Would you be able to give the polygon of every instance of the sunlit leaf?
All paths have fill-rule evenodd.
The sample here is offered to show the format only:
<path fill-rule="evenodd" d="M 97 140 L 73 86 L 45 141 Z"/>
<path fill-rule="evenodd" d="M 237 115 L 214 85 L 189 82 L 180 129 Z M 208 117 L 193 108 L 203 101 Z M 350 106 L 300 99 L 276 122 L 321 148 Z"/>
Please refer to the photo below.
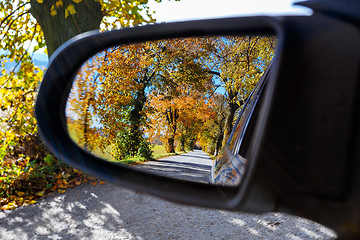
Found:
<path fill-rule="evenodd" d="M 56 3 L 56 7 L 58 8 L 63 7 L 63 3 L 62 0 L 58 0 Z"/>
<path fill-rule="evenodd" d="M 36 193 L 37 196 L 42 197 L 44 196 L 45 192 L 46 191 L 40 191 Z"/>
<path fill-rule="evenodd" d="M 68 14 L 74 15 L 76 13 L 75 8 L 73 4 L 69 4 L 67 8 L 67 11 L 70 13 Z"/>
<path fill-rule="evenodd" d="M 65 190 L 61 189 L 58 189 L 57 191 L 62 194 L 65 193 Z"/>

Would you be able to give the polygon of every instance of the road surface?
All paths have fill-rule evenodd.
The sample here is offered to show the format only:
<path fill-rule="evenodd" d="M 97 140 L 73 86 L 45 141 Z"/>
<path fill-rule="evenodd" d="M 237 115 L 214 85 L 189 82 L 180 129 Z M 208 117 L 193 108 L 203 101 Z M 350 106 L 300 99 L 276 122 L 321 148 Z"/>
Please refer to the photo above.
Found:
<path fill-rule="evenodd" d="M 286 239 L 302 240 L 315 239 L 333 239 L 337 236 L 329 229 L 319 224 L 304 219 L 277 213 L 271 213 L 259 215 L 208 209 L 181 205 L 159 199 L 142 193 L 131 191 L 107 182 L 103 185 L 97 185 L 85 184 L 69 190 L 63 194 L 56 194 L 46 198 L 31 206 L 21 207 L 14 210 L 0 211 L 0 239 L 12 240 L 83 239 L 95 240 L 110 239 L 140 239 L 144 240 L 195 239 L 217 240 L 222 239 Z"/>
<path fill-rule="evenodd" d="M 212 165 L 212 161 L 207 154 L 200 150 L 193 150 L 195 151 L 188 152 L 184 154 L 173 156 L 168 157 L 157 160 L 151 161 L 146 162 L 136 166 L 138 167 L 152 172 L 170 177 L 186 180 L 201 182 L 205 182 L 206 183 L 210 182 L 210 174 Z"/>
<path fill-rule="evenodd" d="M 161 239 L 204 239 L 208 240 L 229 239 L 303 239 L 333 239 L 337 236 L 333 231 L 321 225 L 308 220 L 279 213 L 269 213 L 260 215 L 225 211 L 186 206 L 166 201 L 144 194 L 125 189 L 117 185 L 107 182 L 103 185 L 84 184 L 73 189 L 68 190 L 63 194 L 57 193 L 44 199 L 33 205 L 0 212 L 0 239 L 15 240 L 69 239 L 73 240 L 80 239 L 100 240 L 105 239 Z M 208 181 L 212 161 L 201 151 L 195 151 L 183 155 L 145 164 L 141 166 L 152 171 L 159 171 L 170 176 L 199 181 Z"/>

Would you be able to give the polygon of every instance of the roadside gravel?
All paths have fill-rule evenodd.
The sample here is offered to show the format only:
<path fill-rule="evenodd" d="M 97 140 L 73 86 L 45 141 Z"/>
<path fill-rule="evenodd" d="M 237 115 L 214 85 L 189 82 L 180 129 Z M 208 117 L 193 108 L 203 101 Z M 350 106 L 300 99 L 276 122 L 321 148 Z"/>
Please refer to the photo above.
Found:
<path fill-rule="evenodd" d="M 144 194 L 128 190 L 109 183 L 102 185 L 95 185 L 87 184 L 71 189 L 64 194 L 56 194 L 46 198 L 31 206 L 21 207 L 14 210 L 0 212 L 0 239 L 98 239 L 214 239 L 333 239 L 337 236 L 333 231 L 319 224 L 303 219 L 284 214 L 272 213 L 261 215 L 239 213 L 186 206 L 169 202 Z"/>

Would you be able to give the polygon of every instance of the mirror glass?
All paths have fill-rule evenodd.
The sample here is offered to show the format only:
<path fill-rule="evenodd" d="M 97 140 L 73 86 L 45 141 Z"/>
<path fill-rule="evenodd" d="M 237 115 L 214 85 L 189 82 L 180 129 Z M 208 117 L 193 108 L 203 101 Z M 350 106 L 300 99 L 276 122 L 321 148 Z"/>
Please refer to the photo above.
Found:
<path fill-rule="evenodd" d="M 214 37 L 179 38 L 116 46 L 98 53 L 84 63 L 76 76 L 69 95 L 66 107 L 66 115 L 69 134 L 75 143 L 93 154 L 106 160 L 139 168 L 158 174 L 185 180 L 210 183 L 214 177 L 213 168 L 221 169 L 218 164 L 232 166 L 230 159 L 227 163 L 223 159 L 216 164 L 216 159 L 227 140 L 242 108 L 266 70 L 275 54 L 276 38 L 272 36 L 217 36 Z M 236 175 L 239 170 L 235 168 L 231 173 Z M 246 166 L 241 171 L 246 171 Z"/>

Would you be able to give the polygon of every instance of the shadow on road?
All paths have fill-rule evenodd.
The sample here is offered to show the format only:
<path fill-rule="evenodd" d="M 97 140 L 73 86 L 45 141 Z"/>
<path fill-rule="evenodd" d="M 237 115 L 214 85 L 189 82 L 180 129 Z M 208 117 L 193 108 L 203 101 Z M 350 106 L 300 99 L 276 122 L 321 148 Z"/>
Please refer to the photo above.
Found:
<path fill-rule="evenodd" d="M 209 183 L 212 164 L 210 157 L 200 150 L 194 150 L 194 151 L 179 155 L 175 156 L 167 157 L 162 159 L 145 162 L 146 163 L 138 165 L 135 167 L 141 168 L 153 173 L 179 179 L 192 181 L 199 182 Z"/>
<path fill-rule="evenodd" d="M 334 233 L 325 227 L 307 220 L 286 215 L 269 213 L 264 215 L 257 215 L 205 209 L 180 205 L 158 199 L 144 194 L 131 191 L 130 191 L 108 183 L 104 185 L 93 186 L 86 184 L 70 190 L 63 194 L 57 194 L 47 198 L 34 205 L 20 208 L 10 211 L 0 212 L 0 239 L 131 239 L 273 239 L 331 239 L 335 237 Z"/>

